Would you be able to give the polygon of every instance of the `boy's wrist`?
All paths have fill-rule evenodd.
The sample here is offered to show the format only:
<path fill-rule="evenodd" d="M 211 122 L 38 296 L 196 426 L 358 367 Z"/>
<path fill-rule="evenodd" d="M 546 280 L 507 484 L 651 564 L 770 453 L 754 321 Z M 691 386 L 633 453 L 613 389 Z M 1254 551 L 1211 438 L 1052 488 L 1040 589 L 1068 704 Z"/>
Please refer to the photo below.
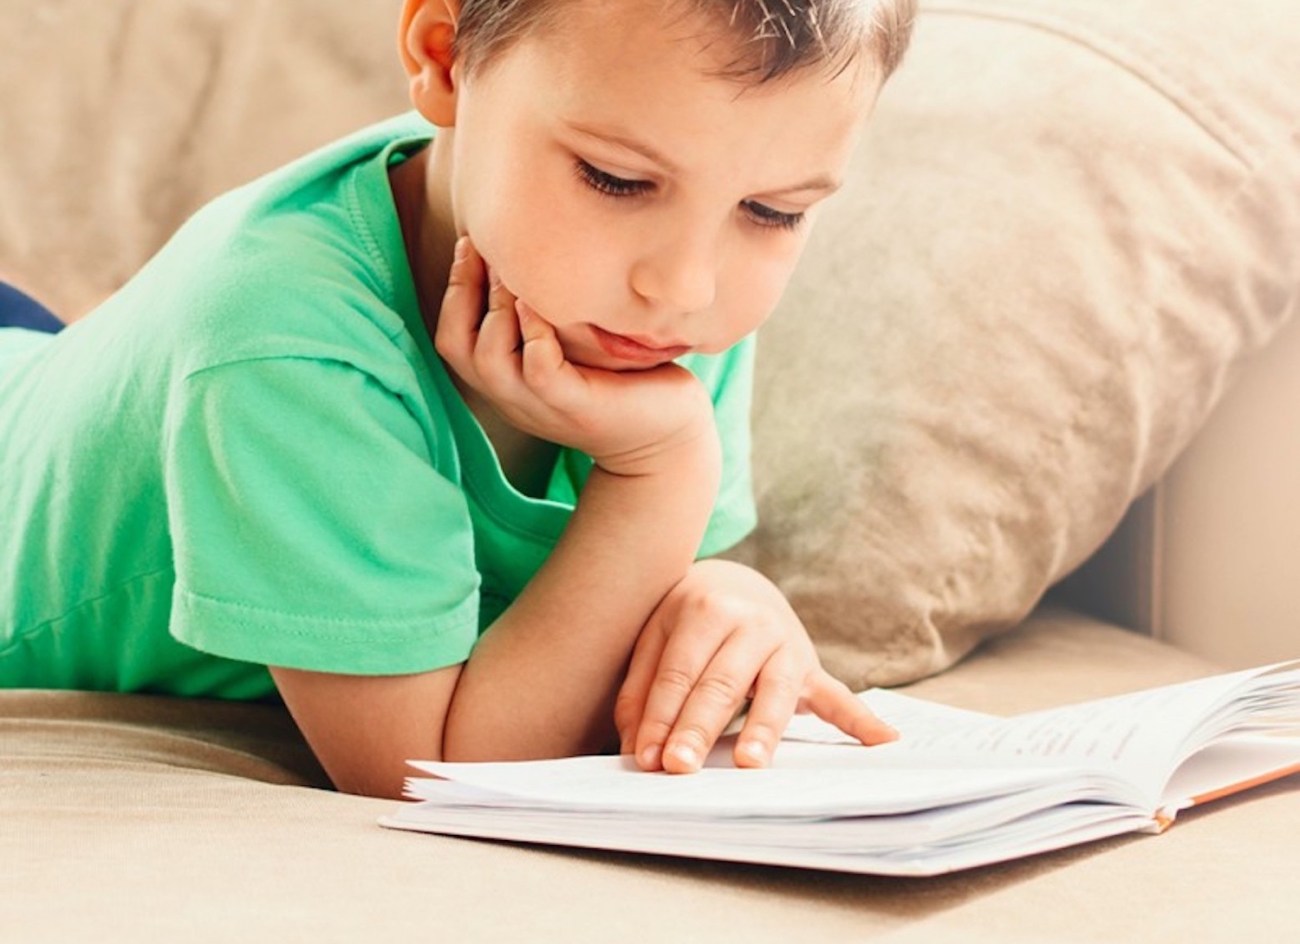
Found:
<path fill-rule="evenodd" d="M 710 405 L 708 409 L 664 439 L 635 448 L 617 452 L 592 455 L 596 468 L 614 476 L 633 478 L 646 476 L 679 475 L 697 468 L 702 476 L 719 477 L 721 468 L 721 443 Z"/>
<path fill-rule="evenodd" d="M 616 476 L 637 477 L 677 473 L 696 466 L 706 473 L 713 468 L 722 469 L 722 447 L 714 417 L 714 406 L 703 384 L 679 368 L 681 376 L 687 379 L 670 397 L 664 397 L 660 406 L 659 423 L 676 414 L 676 423 L 663 425 L 656 435 L 633 447 L 625 444 L 639 437 L 623 437 L 624 445 L 610 450 L 593 450 L 590 455 L 597 468 Z"/>
<path fill-rule="evenodd" d="M 661 537 L 680 530 L 689 545 L 688 564 L 701 540 L 718 496 L 722 472 L 721 446 L 716 429 L 710 422 L 708 429 L 657 450 L 616 464 L 613 470 L 598 462 L 593 468 L 586 487 L 579 499 L 579 511 L 593 512 L 598 508 L 618 507 L 617 517 L 626 524 L 642 518 L 651 522 Z M 602 495 L 591 508 L 585 507 L 596 494 Z"/>

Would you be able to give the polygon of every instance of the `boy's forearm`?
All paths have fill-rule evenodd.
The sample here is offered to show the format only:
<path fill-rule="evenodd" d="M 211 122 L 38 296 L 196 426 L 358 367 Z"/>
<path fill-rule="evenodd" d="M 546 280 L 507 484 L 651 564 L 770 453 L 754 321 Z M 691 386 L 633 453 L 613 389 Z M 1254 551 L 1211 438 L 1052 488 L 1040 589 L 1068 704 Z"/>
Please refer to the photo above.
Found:
<path fill-rule="evenodd" d="M 706 436 L 679 447 L 680 455 L 661 472 L 635 477 L 613 475 L 595 467 L 561 541 L 518 599 L 484 635 L 461 673 L 444 728 L 444 758 L 451 760 L 523 759 L 597 752 L 613 738 L 612 704 L 637 635 L 662 598 L 688 570 L 703 536 L 721 477 L 717 436 Z"/>

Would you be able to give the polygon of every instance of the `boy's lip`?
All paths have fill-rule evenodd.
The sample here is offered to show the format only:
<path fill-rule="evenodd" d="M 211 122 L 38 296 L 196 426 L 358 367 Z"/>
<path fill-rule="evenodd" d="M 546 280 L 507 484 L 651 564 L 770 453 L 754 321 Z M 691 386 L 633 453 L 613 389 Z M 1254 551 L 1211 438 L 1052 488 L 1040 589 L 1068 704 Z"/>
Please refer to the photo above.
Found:
<path fill-rule="evenodd" d="M 591 325 L 592 332 L 598 345 L 607 354 L 617 359 L 640 364 L 651 364 L 666 363 L 689 352 L 690 346 L 675 342 L 666 344 L 655 339 L 642 336 L 624 335 L 610 332 L 595 325 Z"/>

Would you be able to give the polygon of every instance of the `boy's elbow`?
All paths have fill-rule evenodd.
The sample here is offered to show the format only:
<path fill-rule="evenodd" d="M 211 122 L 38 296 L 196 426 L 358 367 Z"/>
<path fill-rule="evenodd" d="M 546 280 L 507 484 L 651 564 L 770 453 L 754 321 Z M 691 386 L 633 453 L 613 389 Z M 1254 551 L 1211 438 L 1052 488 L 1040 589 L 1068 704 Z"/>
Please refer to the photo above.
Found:
<path fill-rule="evenodd" d="M 340 772 L 329 776 L 336 791 L 340 793 L 379 799 L 396 800 L 409 799 L 405 795 L 405 784 L 408 773 L 415 773 L 404 760 L 392 765 L 384 764 L 382 770 Z M 440 758 L 420 758 L 428 760 L 436 760 Z"/>

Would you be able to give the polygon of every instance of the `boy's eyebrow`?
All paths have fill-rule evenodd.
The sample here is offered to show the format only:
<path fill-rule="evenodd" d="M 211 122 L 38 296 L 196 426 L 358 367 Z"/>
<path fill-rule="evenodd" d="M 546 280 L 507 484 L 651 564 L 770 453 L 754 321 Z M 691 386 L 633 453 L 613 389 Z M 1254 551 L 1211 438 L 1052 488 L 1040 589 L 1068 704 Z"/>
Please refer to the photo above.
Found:
<path fill-rule="evenodd" d="M 653 146 L 610 128 L 600 128 L 572 121 L 563 122 L 568 128 L 581 134 L 615 144 L 635 152 L 657 164 L 666 170 L 676 173 L 679 169 L 676 164 L 656 150 Z"/>
<path fill-rule="evenodd" d="M 828 195 L 840 189 L 842 182 L 837 180 L 826 174 L 820 174 L 793 186 L 780 188 L 765 192 L 767 196 L 791 195 L 797 193 L 819 193 Z"/>
<path fill-rule="evenodd" d="M 659 152 L 651 145 L 624 134 L 614 129 L 599 128 L 572 121 L 564 121 L 566 127 L 581 134 L 615 144 L 639 154 L 658 165 L 670 173 L 677 173 L 679 169 L 676 164 Z M 814 192 L 829 194 L 834 192 L 840 188 L 841 182 L 826 174 L 820 174 L 792 186 L 777 188 L 766 192 L 767 196 L 785 195 L 797 193 Z"/>

